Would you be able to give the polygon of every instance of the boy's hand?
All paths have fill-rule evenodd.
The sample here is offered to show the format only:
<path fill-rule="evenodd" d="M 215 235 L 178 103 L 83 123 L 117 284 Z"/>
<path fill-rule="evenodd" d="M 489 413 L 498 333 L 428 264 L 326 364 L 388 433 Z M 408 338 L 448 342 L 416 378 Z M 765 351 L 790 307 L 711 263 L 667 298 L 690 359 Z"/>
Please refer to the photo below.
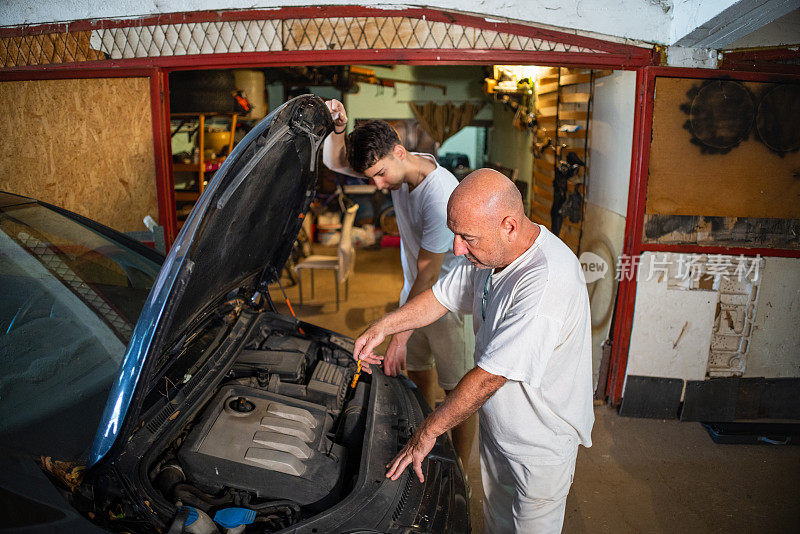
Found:
<path fill-rule="evenodd" d="M 334 123 L 335 131 L 340 132 L 347 126 L 347 118 L 344 106 L 341 102 L 335 99 L 333 99 L 325 102 L 330 111 Z"/>

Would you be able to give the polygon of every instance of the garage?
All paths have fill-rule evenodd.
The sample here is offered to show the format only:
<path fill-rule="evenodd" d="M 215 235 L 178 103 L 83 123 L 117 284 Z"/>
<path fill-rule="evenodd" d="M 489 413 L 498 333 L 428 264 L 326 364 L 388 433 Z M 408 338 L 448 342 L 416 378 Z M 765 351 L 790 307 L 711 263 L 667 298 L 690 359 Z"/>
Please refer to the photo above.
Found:
<path fill-rule="evenodd" d="M 128 299 L 104 290 L 96 263 L 63 244 L 53 257 L 35 253 L 58 224 L 40 234 L 15 229 L 10 242 L 42 263 L 68 291 L 59 303 L 86 296 L 73 283 L 82 278 L 104 303 L 92 308 L 126 348 L 118 356 L 122 376 L 107 393 L 80 399 L 99 430 L 83 454 L 37 453 L 38 465 L 18 462 L 15 468 L 43 471 L 74 496 L 105 480 L 105 502 L 58 500 L 65 525 L 104 513 L 100 528 L 132 530 L 139 516 L 156 531 L 207 520 L 213 529 L 247 526 L 248 531 L 334 532 L 370 523 L 375 531 L 410 528 L 433 532 L 484 531 L 485 503 L 477 438 L 466 456 L 448 441 L 424 460 L 427 486 L 407 470 L 399 481 L 382 481 L 381 465 L 410 442 L 431 407 L 448 407 L 444 390 L 416 391 L 410 381 L 363 373 L 347 355 L 364 330 L 398 306 L 404 278 L 394 196 L 366 178 L 345 175 L 304 154 L 320 150 L 326 134 L 337 129 L 320 102 L 336 98 L 347 112 L 346 134 L 374 119 L 387 121 L 408 153 L 430 154 L 461 183 L 474 169 L 491 168 L 516 187 L 526 218 L 557 236 L 580 262 L 589 302 L 594 446 L 580 449 L 562 523 L 564 532 L 737 529 L 744 524 L 786 528 L 800 521 L 790 502 L 796 488 L 797 444 L 798 337 L 794 326 L 798 299 L 797 108 L 796 50 L 785 46 L 797 14 L 770 11 L 761 29 L 723 39 L 701 25 L 680 31 L 676 6 L 668 19 L 681 39 L 656 37 L 659 14 L 632 1 L 645 22 L 639 33 L 606 31 L 492 13 L 476 14 L 430 8 L 337 6 L 151 14 L 135 18 L 89 18 L 69 23 L 3 26 L 0 98 L 7 114 L 0 190 L 49 203 L 112 228 L 156 251 L 150 266 L 116 261 L 131 288 L 151 289 Z M 59 319 L 58 306 L 19 290 L 9 297 L 5 326 L 9 355 L 31 352 L 21 337 L 28 322 Z M 68 401 L 55 399 L 52 409 L 0 431 L 19 449 L 36 424 L 62 436 L 57 420 Z M 730 24 L 743 18 L 741 2 L 713 14 Z M 230 368 L 214 367 L 212 359 L 226 351 L 241 351 Z M 246 329 L 241 346 L 227 348 L 220 335 Z M 46 478 L 13 493 L 26 504 Z M 219 326 L 200 311 L 215 294 Z M 42 379 L 8 367 L 4 381 Z M 35 209 L 9 196 L 4 211 Z M 191 346 L 203 340 L 221 344 L 213 354 Z M 21 388 L 8 390 L 7 411 L 18 404 Z M 253 409 L 271 421 L 246 427 Z M 210 474 L 209 458 L 223 462 L 223 473 Z M 231 437 L 263 432 L 258 443 Z M 141 316 L 121 305 L 136 301 Z M 10 225 L 34 224 L 9 216 Z M 176 337 L 190 325 L 196 334 Z"/>

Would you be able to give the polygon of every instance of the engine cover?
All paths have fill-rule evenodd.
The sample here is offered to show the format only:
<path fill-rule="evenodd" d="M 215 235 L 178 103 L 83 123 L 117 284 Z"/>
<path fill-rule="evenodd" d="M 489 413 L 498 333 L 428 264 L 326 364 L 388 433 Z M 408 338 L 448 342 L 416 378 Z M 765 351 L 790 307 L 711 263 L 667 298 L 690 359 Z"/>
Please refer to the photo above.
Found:
<path fill-rule="evenodd" d="M 339 484 L 344 463 L 344 448 L 331 443 L 326 436 L 333 422 L 325 407 L 289 397 L 243 386 L 224 386 L 213 401 L 199 424 L 191 433 L 179 452 L 179 457 L 189 480 L 214 492 L 226 486 L 250 491 L 265 499 L 289 499 L 301 505 L 313 504 L 332 494 Z"/>

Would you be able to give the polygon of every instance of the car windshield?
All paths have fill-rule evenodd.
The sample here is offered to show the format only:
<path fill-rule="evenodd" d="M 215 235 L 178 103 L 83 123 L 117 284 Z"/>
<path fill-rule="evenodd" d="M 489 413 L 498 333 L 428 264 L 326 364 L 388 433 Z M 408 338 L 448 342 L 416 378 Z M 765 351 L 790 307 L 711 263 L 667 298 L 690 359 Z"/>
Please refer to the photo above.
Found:
<path fill-rule="evenodd" d="M 116 377 L 138 317 L 161 265 L 79 222 L 39 204 L 25 203 L 0 209 L 0 368 L 0 442 L 5 446 L 66 459 L 80 459 L 91 444 L 111 386 Z"/>

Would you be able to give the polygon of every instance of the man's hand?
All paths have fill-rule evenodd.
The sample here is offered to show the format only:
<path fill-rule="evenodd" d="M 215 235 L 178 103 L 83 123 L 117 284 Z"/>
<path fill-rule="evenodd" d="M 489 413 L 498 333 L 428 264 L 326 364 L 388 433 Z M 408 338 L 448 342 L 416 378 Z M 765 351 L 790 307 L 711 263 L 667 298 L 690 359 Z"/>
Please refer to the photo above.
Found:
<path fill-rule="evenodd" d="M 374 353 L 374 349 L 384 341 L 386 334 L 380 329 L 376 323 L 369 327 L 355 342 L 353 355 L 354 359 L 363 361 L 362 368 L 366 373 L 371 373 L 370 364 L 380 365 L 384 357 Z"/>
<path fill-rule="evenodd" d="M 341 102 L 335 99 L 333 99 L 325 102 L 330 111 L 334 124 L 335 131 L 341 132 L 346 126 L 348 122 L 344 106 Z"/>
<path fill-rule="evenodd" d="M 387 349 L 383 365 L 385 374 L 389 376 L 397 376 L 401 371 L 406 369 L 407 342 L 413 331 L 396 333 L 392 338 Z"/>
<path fill-rule="evenodd" d="M 421 466 L 422 461 L 434 446 L 436 437 L 459 424 L 476 412 L 485 401 L 508 381 L 504 376 L 491 374 L 479 367 L 475 367 L 462 378 L 451 393 L 446 396 L 444 401 L 428 416 L 406 445 L 388 466 L 387 476 L 395 481 L 409 464 L 413 464 L 413 468 L 421 482 L 424 482 Z"/>
<path fill-rule="evenodd" d="M 414 434 L 404 447 L 387 467 L 388 470 L 385 476 L 393 480 L 397 480 L 408 465 L 412 464 L 415 472 L 420 482 L 424 483 L 424 478 L 421 465 L 423 460 L 432 449 L 435 444 L 436 437 L 428 434 L 424 423 Z"/>
<path fill-rule="evenodd" d="M 381 318 L 367 329 L 355 342 L 353 355 L 354 359 L 362 361 L 362 368 L 367 372 L 371 372 L 370 364 L 380 364 L 384 357 L 374 354 L 374 349 L 383 342 L 388 335 L 402 333 L 409 335 L 413 330 L 434 322 L 446 313 L 447 309 L 436 300 L 431 289 L 407 301 L 405 305 Z"/>

